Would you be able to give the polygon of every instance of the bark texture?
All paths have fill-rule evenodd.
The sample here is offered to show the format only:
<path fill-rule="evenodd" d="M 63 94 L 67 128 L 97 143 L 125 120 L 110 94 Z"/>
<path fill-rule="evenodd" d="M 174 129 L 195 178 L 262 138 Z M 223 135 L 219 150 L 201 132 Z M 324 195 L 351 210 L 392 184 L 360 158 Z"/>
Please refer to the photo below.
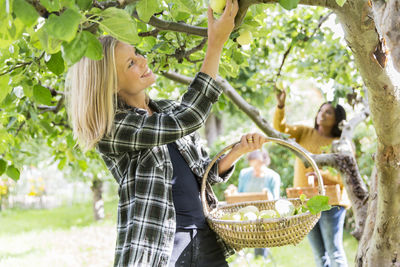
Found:
<path fill-rule="evenodd" d="M 371 2 L 362 0 L 349 2 L 348 8 L 337 10 L 337 14 L 345 32 L 348 45 L 353 52 L 359 71 L 368 90 L 369 104 L 372 120 L 378 137 L 377 142 L 376 166 L 377 170 L 377 181 L 373 181 L 373 189 L 376 185 L 377 194 L 371 191 L 371 197 L 368 216 L 357 254 L 357 266 L 369 267 L 382 266 L 400 266 L 400 197 L 399 193 L 400 187 L 400 122 L 399 118 L 400 106 L 399 88 L 396 79 L 399 74 L 389 63 L 389 55 L 384 36 L 379 36 L 379 23 L 387 12 L 377 12 L 373 15 L 371 7 Z M 382 8 L 397 6 L 390 1 Z M 398 19 L 398 17 L 391 17 L 391 21 Z M 387 30 L 384 34 L 392 36 Z M 378 18 L 376 14 L 383 14 Z M 376 204 L 376 213 L 373 212 Z M 387 25 L 386 21 L 382 24 Z"/>
<path fill-rule="evenodd" d="M 96 221 L 104 219 L 104 202 L 102 196 L 102 190 L 103 182 L 99 179 L 95 178 L 92 182 L 91 191 L 92 189 L 93 197 L 93 209 L 94 217 Z"/>

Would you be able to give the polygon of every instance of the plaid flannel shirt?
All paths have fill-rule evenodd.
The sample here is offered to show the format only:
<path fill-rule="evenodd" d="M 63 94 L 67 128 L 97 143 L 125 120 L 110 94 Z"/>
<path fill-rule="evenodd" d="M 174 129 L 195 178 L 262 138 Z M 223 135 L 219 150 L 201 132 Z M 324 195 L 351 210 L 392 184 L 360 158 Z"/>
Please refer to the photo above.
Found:
<path fill-rule="evenodd" d="M 212 104 L 216 102 L 222 90 L 211 77 L 203 73 L 199 72 L 189 86 L 188 91 L 183 95 L 181 103 L 165 100 L 156 101 L 150 100 L 149 104 L 154 112 L 150 117 L 145 110 L 124 105 L 118 109 L 114 122 L 114 129 L 111 136 L 106 136 L 98 143 L 97 148 L 114 177 L 119 184 L 119 195 L 117 237 L 114 266 L 123 266 L 156 267 L 167 266 L 172 252 L 176 222 L 171 187 L 171 182 L 173 171 L 168 149 L 166 144 L 175 141 L 179 150 L 200 183 L 206 168 L 210 161 L 208 154 L 200 144 L 198 135 L 195 131 L 203 125 L 211 109 Z M 232 168 L 222 177 L 218 176 L 218 162 L 216 162 L 208 175 L 206 194 L 207 201 L 211 206 L 217 204 L 216 198 L 212 191 L 210 184 L 227 181 L 234 168 Z M 232 249 L 220 239 L 218 241 L 223 248 L 226 257 L 233 253 Z"/>

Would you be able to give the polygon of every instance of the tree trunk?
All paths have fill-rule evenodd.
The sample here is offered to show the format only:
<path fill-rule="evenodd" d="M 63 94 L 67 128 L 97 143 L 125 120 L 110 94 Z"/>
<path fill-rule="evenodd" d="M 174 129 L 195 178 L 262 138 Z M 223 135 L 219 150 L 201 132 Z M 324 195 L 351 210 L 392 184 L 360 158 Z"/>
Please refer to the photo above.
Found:
<path fill-rule="evenodd" d="M 104 219 L 104 203 L 102 197 L 102 188 L 103 182 L 99 179 L 96 176 L 92 182 L 92 184 L 91 188 L 93 195 L 93 206 L 94 218 L 96 221 Z"/>
<path fill-rule="evenodd" d="M 216 115 L 214 114 L 216 113 L 211 113 L 206 121 L 205 126 L 205 133 L 208 145 L 209 146 L 211 146 L 216 139 L 217 139 L 220 134 L 222 134 L 223 126 L 221 118 Z"/>
<path fill-rule="evenodd" d="M 400 266 L 400 142 L 400 123 L 399 119 L 400 105 L 399 88 L 396 79 L 399 75 L 388 62 L 388 50 L 385 46 L 385 41 L 378 36 L 375 22 L 381 21 L 371 15 L 370 2 L 363 0 L 355 0 L 346 3 L 346 7 L 336 12 L 346 35 L 345 39 L 352 51 L 364 82 L 368 89 L 369 105 L 372 119 L 377 135 L 377 153 L 376 157 L 377 177 L 377 197 L 369 201 L 369 211 L 373 212 L 376 204 L 376 216 L 369 215 L 367 222 L 368 227 L 364 231 L 358 250 L 357 262 L 358 266 L 372 267 L 379 266 Z M 374 229 L 371 234 L 372 224 Z"/>

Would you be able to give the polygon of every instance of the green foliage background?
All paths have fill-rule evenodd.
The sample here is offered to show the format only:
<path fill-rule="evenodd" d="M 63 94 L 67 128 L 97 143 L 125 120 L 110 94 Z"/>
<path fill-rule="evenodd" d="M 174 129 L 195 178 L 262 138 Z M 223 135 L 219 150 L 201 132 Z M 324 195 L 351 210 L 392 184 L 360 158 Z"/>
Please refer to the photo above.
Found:
<path fill-rule="evenodd" d="M 153 71 L 160 75 L 155 86 L 148 91 L 152 97 L 178 99 L 187 88 L 161 76 L 163 71 L 173 71 L 192 77 L 199 70 L 207 45 L 186 57 L 182 57 L 182 51 L 188 51 L 201 44 L 203 37 L 169 30 L 160 30 L 154 35 L 147 35 L 156 28 L 147 23 L 154 16 L 165 21 L 182 22 L 194 26 L 207 27 L 206 1 L 176 0 L 142 0 L 121 6 L 115 2 L 80 0 L 42 0 L 33 2 L 22 0 L 0 0 L 0 175 L 7 175 L 16 181 L 19 177 L 19 169 L 26 164 L 35 164 L 44 158 L 49 159 L 71 177 L 90 181 L 95 178 L 106 179 L 110 177 L 99 157 L 93 150 L 85 153 L 78 149 L 68 122 L 65 106 L 65 78 L 69 67 L 83 56 L 97 60 L 102 57 L 101 47 L 96 37 L 109 34 L 135 46 L 141 53 L 145 54 Z M 311 79 L 326 98 L 326 84 L 332 84 L 334 100 L 344 99 L 350 94 L 355 96 L 349 104 L 356 108 L 354 101 L 363 97 L 361 79 L 354 65 L 351 51 L 345 47 L 344 42 L 335 36 L 331 29 L 319 27 L 320 19 L 328 15 L 328 11 L 322 8 L 310 7 L 304 8 L 298 7 L 289 11 L 276 4 L 258 4 L 250 7 L 240 28 L 251 31 L 253 35 L 252 43 L 247 47 L 242 47 L 236 42 L 239 32 L 234 31 L 225 46 L 220 67 L 220 75 L 228 80 L 244 99 L 256 107 L 267 120 L 271 121 L 275 100 L 274 84 L 281 79 L 288 83 L 288 91 L 290 95 L 292 84 Z M 223 135 L 211 148 L 211 154 L 215 154 L 223 147 L 237 140 L 241 134 L 253 129 L 249 120 L 226 96 L 222 96 L 213 108 L 213 112 L 221 115 L 226 123 Z M 373 163 L 370 155 L 375 149 L 375 141 L 371 124 L 368 120 L 361 131 L 356 134 L 355 141 L 361 172 L 368 179 Z M 280 147 L 274 146 L 269 149 L 272 159 L 271 168 L 278 170 L 282 178 L 282 195 L 286 187 L 292 184 L 294 155 Z M 307 108 L 307 99 L 293 100 L 293 116 L 308 112 L 306 117 L 312 117 L 317 107 Z M 237 163 L 236 171 L 230 182 L 237 184 L 238 171 L 248 163 L 242 160 Z M 215 186 L 219 199 L 223 199 L 224 185 Z M 297 6 L 296 1 L 279 2 L 288 8 Z M 285 51 L 288 55 L 281 68 Z"/>

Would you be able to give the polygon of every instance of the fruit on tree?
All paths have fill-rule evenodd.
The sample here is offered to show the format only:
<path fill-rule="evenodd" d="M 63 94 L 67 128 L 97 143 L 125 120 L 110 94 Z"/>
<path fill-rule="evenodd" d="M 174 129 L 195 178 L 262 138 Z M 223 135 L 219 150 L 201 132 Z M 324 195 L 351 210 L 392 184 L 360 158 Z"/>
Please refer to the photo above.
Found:
<path fill-rule="evenodd" d="M 239 37 L 237 37 L 236 41 L 241 45 L 246 45 L 250 44 L 252 39 L 252 35 L 250 31 L 248 30 L 242 30 L 240 33 Z"/>
<path fill-rule="evenodd" d="M 222 13 L 224 8 L 226 4 L 226 0 L 210 0 L 210 6 L 214 12 L 218 13 Z"/>

